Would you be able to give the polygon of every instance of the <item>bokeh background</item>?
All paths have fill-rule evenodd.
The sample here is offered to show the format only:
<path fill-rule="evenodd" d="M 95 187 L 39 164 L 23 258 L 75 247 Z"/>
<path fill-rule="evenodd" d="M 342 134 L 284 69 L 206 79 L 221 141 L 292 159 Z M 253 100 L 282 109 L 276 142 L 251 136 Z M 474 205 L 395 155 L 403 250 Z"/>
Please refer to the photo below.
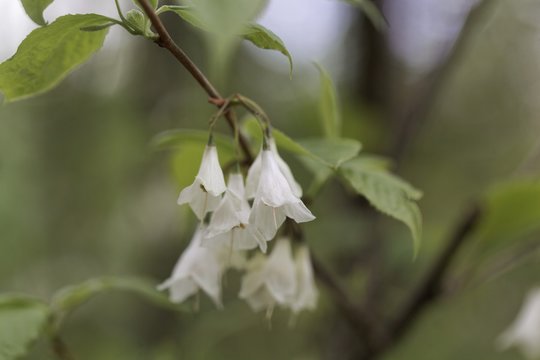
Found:
<path fill-rule="evenodd" d="M 420 205 L 424 216 L 424 239 L 417 259 L 412 262 L 412 243 L 406 228 L 393 220 L 377 217 L 336 181 L 329 182 L 311 207 L 318 220 L 306 225 L 307 242 L 359 302 L 368 300 L 373 313 L 383 316 L 392 313 L 421 277 L 458 221 L 499 182 L 519 178 L 533 178 L 540 165 L 534 156 L 540 132 L 540 37 L 538 1 L 474 0 L 396 0 L 376 1 L 390 25 L 385 32 L 377 31 L 358 9 L 344 2 L 328 0 L 270 0 L 259 21 L 284 39 L 296 63 L 291 79 L 285 57 L 243 43 L 234 56 L 226 76 L 218 81 L 224 92 L 240 92 L 256 100 L 266 109 L 276 127 L 297 138 L 320 135 L 318 108 L 319 82 L 312 60 L 320 61 L 335 78 L 347 136 L 362 141 L 364 151 L 393 157 L 396 171 L 425 193 Z M 157 151 L 150 143 L 157 133 L 174 128 L 204 129 L 214 109 L 206 103 L 206 95 L 168 53 L 141 38 L 134 38 L 121 29 L 112 29 L 103 50 L 48 94 L 0 107 L 0 291 L 24 292 L 47 299 L 62 286 L 105 275 L 145 276 L 159 281 L 166 277 L 195 229 L 195 217 L 175 202 L 180 189 L 192 180 L 203 150 L 191 145 L 181 151 Z M 255 314 L 235 296 L 239 287 L 238 273 L 228 273 L 224 310 L 218 310 L 203 296 L 199 312 L 175 313 L 157 308 L 129 294 L 115 293 L 101 295 L 76 311 L 66 323 L 62 336 L 79 359 L 356 359 L 358 340 L 322 285 L 318 310 L 301 314 L 292 324 L 288 312 L 275 311 L 270 330 L 263 314 Z M 497 351 L 496 338 L 513 320 L 527 291 L 540 283 L 540 258 L 533 250 L 508 267 L 501 266 L 522 246 L 538 241 L 539 231 L 526 231 L 509 237 L 487 256 L 490 240 L 473 235 L 455 263 L 446 294 L 427 309 L 402 340 L 380 358 L 389 359 L 521 359 L 517 350 Z M 0 60 L 13 55 L 20 41 L 34 28 L 17 0 L 0 0 Z M 162 16 L 180 44 L 204 70 L 211 61 L 204 36 L 172 15 Z M 94 12 L 115 16 L 113 1 L 56 0 L 44 14 L 49 22 L 65 13 Z M 284 153 L 301 183 L 308 185 L 309 174 L 296 159 Z M 38 342 L 28 359 L 54 359 L 46 343 Z M 407 131 L 406 142 L 396 147 L 395 143 Z M 374 231 L 381 232 L 373 244 Z"/>

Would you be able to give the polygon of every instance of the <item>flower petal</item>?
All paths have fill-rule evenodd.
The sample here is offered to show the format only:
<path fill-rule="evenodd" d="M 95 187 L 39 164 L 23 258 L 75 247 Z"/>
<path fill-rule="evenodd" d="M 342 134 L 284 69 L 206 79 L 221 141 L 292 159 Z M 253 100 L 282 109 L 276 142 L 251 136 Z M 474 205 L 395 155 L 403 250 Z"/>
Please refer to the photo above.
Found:
<path fill-rule="evenodd" d="M 315 219 L 315 216 L 311 212 L 304 204 L 301 200 L 296 203 L 288 204 L 282 206 L 283 211 L 287 217 L 291 218 L 297 222 L 297 223 L 301 223 L 311 221 Z"/>
<path fill-rule="evenodd" d="M 257 190 L 260 178 L 261 170 L 262 154 L 262 150 L 257 156 L 253 163 L 249 169 L 246 179 L 246 183 L 245 194 L 246 199 L 250 199 L 254 198 Z"/>
<path fill-rule="evenodd" d="M 208 192 L 214 196 L 219 196 L 226 190 L 226 186 L 222 170 L 220 166 L 216 147 L 212 145 L 207 145 L 205 149 L 197 177 L 207 192 Z"/>
<path fill-rule="evenodd" d="M 278 239 L 266 265 L 266 276 L 265 283 L 269 291 L 276 300 L 278 302 L 282 304 L 286 303 L 295 295 L 297 288 L 296 269 L 291 250 L 290 241 L 285 239 Z"/>
<path fill-rule="evenodd" d="M 285 219 L 284 211 L 279 208 L 274 208 L 267 205 L 262 201 L 256 198 L 255 200 L 249 220 L 250 224 L 258 230 L 267 241 L 273 239 L 279 227 L 281 226 Z"/>
<path fill-rule="evenodd" d="M 302 189 L 300 185 L 295 180 L 290 168 L 284 160 L 280 156 L 274 139 L 270 139 L 270 149 L 275 155 L 276 160 L 279 168 L 286 179 L 294 195 L 299 198 L 302 196 Z"/>

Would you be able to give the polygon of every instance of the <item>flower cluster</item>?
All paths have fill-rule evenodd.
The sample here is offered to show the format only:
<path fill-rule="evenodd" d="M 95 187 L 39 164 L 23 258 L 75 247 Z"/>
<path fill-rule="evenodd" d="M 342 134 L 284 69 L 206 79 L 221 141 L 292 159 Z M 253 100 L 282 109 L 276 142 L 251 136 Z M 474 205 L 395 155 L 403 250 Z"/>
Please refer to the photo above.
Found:
<path fill-rule="evenodd" d="M 289 308 L 295 313 L 315 307 L 318 293 L 314 283 L 312 266 L 308 248 L 304 245 L 297 246 L 294 256 L 291 241 L 285 237 L 276 240 L 270 255 L 266 255 L 268 242 L 276 237 L 278 230 L 287 217 L 299 223 L 314 220 L 314 216 L 301 200 L 302 189 L 295 180 L 289 167 L 280 156 L 273 140 L 269 139 L 267 145 L 259 154 L 248 171 L 245 187 L 242 173 L 231 173 L 226 184 L 219 162 L 217 148 L 207 144 L 198 173 L 193 184 L 182 190 L 178 199 L 178 204 L 188 204 L 201 222 L 190 243 L 178 261 L 170 277 L 159 286 L 160 291 L 168 288 L 172 302 L 181 302 L 202 289 L 214 302 L 216 306 L 221 307 L 221 278 L 228 267 L 245 270 L 239 296 L 246 301 L 254 311 L 265 310 L 270 311 L 276 306 Z M 257 248 L 261 249 L 247 260 L 247 252 Z"/>

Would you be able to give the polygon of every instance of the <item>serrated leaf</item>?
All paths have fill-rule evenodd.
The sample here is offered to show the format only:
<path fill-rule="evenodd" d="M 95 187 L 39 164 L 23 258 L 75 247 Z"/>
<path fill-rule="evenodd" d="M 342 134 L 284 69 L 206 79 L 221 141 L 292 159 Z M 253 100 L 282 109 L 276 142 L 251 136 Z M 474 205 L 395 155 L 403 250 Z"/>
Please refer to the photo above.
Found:
<path fill-rule="evenodd" d="M 0 298 L 0 360 L 9 360 L 18 358 L 25 355 L 33 341 L 37 339 L 43 331 L 49 316 L 49 309 L 46 304 L 38 300 L 18 295 L 2 295 Z"/>
<path fill-rule="evenodd" d="M 374 27 L 378 30 L 382 32 L 386 31 L 388 27 L 388 23 L 381 12 L 373 2 L 372 0 L 344 0 L 347 2 L 361 9 L 362 11 L 370 21 Z"/>
<path fill-rule="evenodd" d="M 340 172 L 349 185 L 359 194 L 363 196 L 377 209 L 383 213 L 403 222 L 409 227 L 414 241 L 414 254 L 417 254 L 421 240 L 422 222 L 420 210 L 415 202 L 422 196 L 421 192 L 403 180 L 388 172 L 372 166 L 366 166 L 364 160 L 360 159 L 354 159 L 343 164 L 340 169 Z"/>
<path fill-rule="evenodd" d="M 49 25 L 32 31 L 20 45 L 15 55 L 0 65 L 0 90 L 8 101 L 16 100 L 32 96 L 47 91 L 59 83 L 70 71 L 90 58 L 90 56 L 102 46 L 108 29 L 90 32 L 81 30 L 81 28 L 97 26 L 109 23 L 112 19 L 96 14 L 79 14 L 62 16 Z"/>
<path fill-rule="evenodd" d="M 174 310 L 184 310 L 186 306 L 171 303 L 165 294 L 156 290 L 156 284 L 145 279 L 137 278 L 103 277 L 101 278 L 91 279 L 79 284 L 66 287 L 56 292 L 51 302 L 51 308 L 54 318 L 54 325 L 57 330 L 64 318 L 78 307 L 82 305 L 94 297 L 101 294 L 112 291 L 119 291 L 130 292 L 141 297 L 157 306 Z"/>
<path fill-rule="evenodd" d="M 43 13 L 46 8 L 54 1 L 52 0 L 21 0 L 23 6 L 25 11 L 30 18 L 37 24 L 41 26 L 45 26 L 47 24 L 43 17 Z"/>
<path fill-rule="evenodd" d="M 534 179 L 525 179 L 499 184 L 491 188 L 486 195 L 484 202 L 484 210 L 482 219 L 474 236 L 478 238 L 479 245 L 483 254 L 491 253 L 504 247 L 514 244 L 514 240 L 532 232 L 540 230 L 540 180 Z"/>
<path fill-rule="evenodd" d="M 326 137 L 334 138 L 339 136 L 341 132 L 341 125 L 342 121 L 337 101 L 337 92 L 334 84 L 328 72 L 320 64 L 315 63 L 320 75 L 320 96 L 319 100 L 320 116 L 323 132 Z"/>
<path fill-rule="evenodd" d="M 289 52 L 282 40 L 274 33 L 270 30 L 258 24 L 249 24 L 242 35 L 245 39 L 249 41 L 257 47 L 263 49 L 273 50 L 278 51 L 288 58 L 289 64 L 290 74 L 292 74 L 293 66 L 293 62 L 292 57 Z"/>

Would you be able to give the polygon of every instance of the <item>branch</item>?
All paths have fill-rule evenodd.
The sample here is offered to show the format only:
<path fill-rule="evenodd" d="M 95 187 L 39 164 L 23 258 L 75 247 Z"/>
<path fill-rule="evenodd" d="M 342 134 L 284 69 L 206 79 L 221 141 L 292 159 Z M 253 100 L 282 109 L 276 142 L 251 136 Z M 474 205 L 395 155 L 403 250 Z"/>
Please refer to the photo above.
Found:
<path fill-rule="evenodd" d="M 315 274 L 318 280 L 324 284 L 330 292 L 333 298 L 344 317 L 356 331 L 359 336 L 359 340 L 363 342 L 366 348 L 366 353 L 371 353 L 378 344 L 378 339 L 381 333 L 375 329 L 379 328 L 372 320 L 369 315 L 360 308 L 352 301 L 347 293 L 335 278 L 312 253 L 312 263 Z"/>
<path fill-rule="evenodd" d="M 441 285 L 449 268 L 462 245 L 475 228 L 479 221 L 481 216 L 481 210 L 478 206 L 474 206 L 470 212 L 463 218 L 450 238 L 446 246 L 435 260 L 433 265 L 427 273 L 425 277 L 411 295 L 409 299 L 390 327 L 390 336 L 392 341 L 399 340 L 406 330 L 412 326 L 420 313 L 427 305 L 435 300 L 441 291 Z"/>
<path fill-rule="evenodd" d="M 51 345 L 55 354 L 56 354 L 59 359 L 64 360 L 74 360 L 74 358 L 72 354 L 68 348 L 65 342 L 58 336 L 54 336 L 51 340 Z"/>
<path fill-rule="evenodd" d="M 471 33 L 491 4 L 496 2 L 492 0 L 479 0 L 478 4 L 473 6 L 467 17 L 460 33 L 447 57 L 431 74 L 427 76 L 426 82 L 418 92 L 411 103 L 404 110 L 400 112 L 400 117 L 396 120 L 397 130 L 390 151 L 390 155 L 395 161 L 396 167 L 399 167 L 406 149 L 410 143 L 414 135 L 424 123 L 429 113 L 454 66 L 458 61 L 466 49 Z"/>
<path fill-rule="evenodd" d="M 223 102 L 223 98 L 218 91 L 204 74 L 198 67 L 189 57 L 174 41 L 166 28 L 147 0 L 138 0 L 139 3 L 151 22 L 159 37 L 154 42 L 161 47 L 165 48 L 174 56 L 199 84 L 210 97 L 209 101 L 219 107 L 219 104 Z M 253 156 L 249 147 L 247 139 L 241 134 L 239 134 L 239 142 L 247 162 L 253 162 Z M 230 110 L 225 113 L 225 117 L 231 129 L 235 132 L 237 124 L 234 113 Z"/>

